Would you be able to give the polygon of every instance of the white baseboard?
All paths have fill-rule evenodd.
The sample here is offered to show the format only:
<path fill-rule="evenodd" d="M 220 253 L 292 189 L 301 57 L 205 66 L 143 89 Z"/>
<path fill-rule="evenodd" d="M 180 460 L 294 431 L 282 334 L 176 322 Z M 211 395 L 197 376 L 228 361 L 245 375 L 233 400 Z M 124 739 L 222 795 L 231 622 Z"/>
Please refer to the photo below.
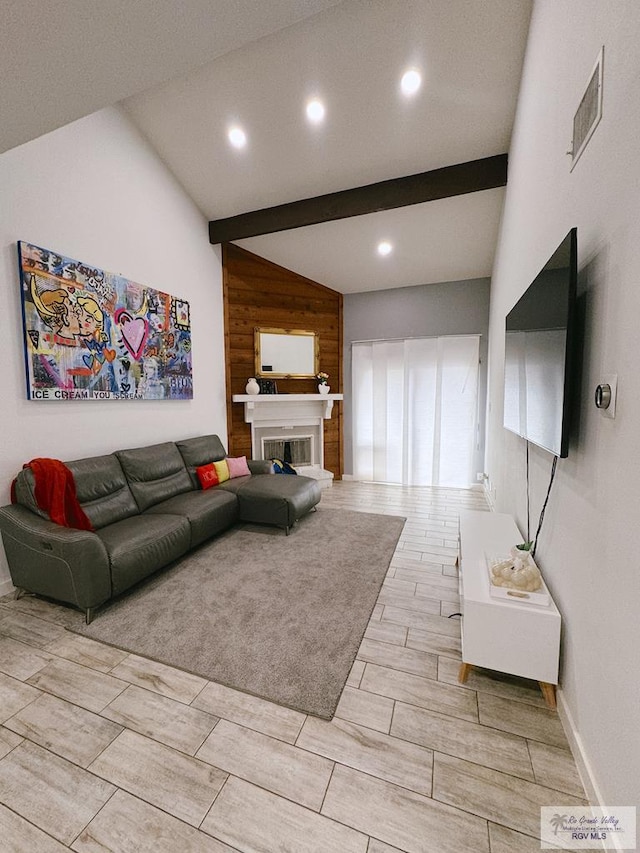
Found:
<path fill-rule="evenodd" d="M 491 511 L 495 511 L 495 505 L 494 501 L 492 497 L 491 490 L 489 486 L 489 481 L 485 480 L 482 487 L 483 489 L 485 498 L 490 507 Z"/>
<path fill-rule="evenodd" d="M 342 480 L 347 481 L 355 481 L 356 479 L 353 474 L 344 474 L 343 472 L 342 476 Z"/>
<path fill-rule="evenodd" d="M 577 766 L 578 772 L 590 804 L 596 806 L 605 806 L 594 774 L 589 761 L 585 753 L 582 741 L 561 688 L 558 688 L 556 693 L 557 699 L 557 710 Z"/>
<path fill-rule="evenodd" d="M 10 579 L 5 579 L 4 581 L 0 581 L 0 596 L 6 595 L 10 593 L 14 590 L 14 585 Z"/>
<path fill-rule="evenodd" d="M 567 702 L 562 689 L 558 687 L 556 691 L 557 707 L 558 714 L 569 743 L 586 796 L 591 806 L 603 808 L 610 804 L 605 804 L 592 767 L 584 750 L 582 740 L 578 732 Z M 609 841 L 609 846 L 602 845 L 602 850 L 621 850 L 614 834 Z M 610 846 L 612 840 L 614 847 Z"/>

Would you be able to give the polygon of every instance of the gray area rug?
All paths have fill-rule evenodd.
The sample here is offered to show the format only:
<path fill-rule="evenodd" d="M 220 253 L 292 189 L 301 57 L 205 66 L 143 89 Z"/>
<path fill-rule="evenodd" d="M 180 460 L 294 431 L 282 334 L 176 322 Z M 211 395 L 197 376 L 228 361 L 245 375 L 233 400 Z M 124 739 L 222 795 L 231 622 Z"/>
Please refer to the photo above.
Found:
<path fill-rule="evenodd" d="M 97 612 L 93 624 L 68 626 L 77 633 L 190 672 L 231 687 L 325 719 L 332 718 L 404 525 L 404 518 L 341 510 L 319 508 L 302 519 L 288 537 L 279 529 L 247 524 L 225 533 Z"/>

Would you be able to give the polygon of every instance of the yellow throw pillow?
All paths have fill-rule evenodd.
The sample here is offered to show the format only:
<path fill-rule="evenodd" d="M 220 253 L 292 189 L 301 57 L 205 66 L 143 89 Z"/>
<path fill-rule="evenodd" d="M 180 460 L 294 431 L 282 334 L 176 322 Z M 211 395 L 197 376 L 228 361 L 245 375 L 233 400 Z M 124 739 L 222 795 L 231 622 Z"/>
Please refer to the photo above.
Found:
<path fill-rule="evenodd" d="M 226 460 L 221 460 L 213 463 L 217 473 L 218 477 L 219 483 L 222 483 L 230 479 L 230 474 L 228 465 Z"/>

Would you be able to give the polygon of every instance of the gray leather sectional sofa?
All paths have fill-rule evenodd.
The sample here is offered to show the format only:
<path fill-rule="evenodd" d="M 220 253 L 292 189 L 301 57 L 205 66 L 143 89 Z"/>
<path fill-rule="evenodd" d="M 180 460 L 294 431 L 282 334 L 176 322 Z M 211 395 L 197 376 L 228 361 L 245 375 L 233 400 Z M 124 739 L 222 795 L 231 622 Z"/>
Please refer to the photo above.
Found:
<path fill-rule="evenodd" d="M 237 522 L 257 522 L 280 526 L 288 532 L 298 519 L 320 502 L 320 490 L 317 481 L 300 476 L 275 475 L 269 461 L 249 461 L 251 476 L 238 477 L 202 491 L 195 472 L 197 467 L 226 458 L 225 450 L 218 436 L 210 435 L 123 451 L 65 463 L 74 475 L 78 500 L 95 530 L 91 531 L 72 529 L 54 524 L 35 502 L 33 472 L 28 467 L 19 473 L 15 486 L 16 503 L 0 508 L 0 529 L 13 583 L 20 590 L 42 595 L 82 608 L 89 623 L 95 608 Z"/>

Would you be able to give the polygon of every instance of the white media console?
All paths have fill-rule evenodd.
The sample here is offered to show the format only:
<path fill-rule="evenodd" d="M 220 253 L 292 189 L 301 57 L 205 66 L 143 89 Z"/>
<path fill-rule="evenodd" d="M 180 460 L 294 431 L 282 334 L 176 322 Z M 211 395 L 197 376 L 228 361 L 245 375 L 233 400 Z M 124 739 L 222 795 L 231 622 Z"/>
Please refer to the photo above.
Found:
<path fill-rule="evenodd" d="M 458 680 L 464 684 L 473 665 L 538 681 L 547 705 L 552 708 L 556 707 L 555 690 L 558 680 L 561 616 L 551 596 L 547 605 L 524 603 L 515 598 L 511 601 L 491 597 L 487 555 L 509 555 L 510 548 L 522 541 L 522 537 L 512 517 L 506 514 L 476 511 L 461 511 L 460 516 L 460 546 L 459 550 L 460 592 L 462 619 L 462 662 Z"/>

